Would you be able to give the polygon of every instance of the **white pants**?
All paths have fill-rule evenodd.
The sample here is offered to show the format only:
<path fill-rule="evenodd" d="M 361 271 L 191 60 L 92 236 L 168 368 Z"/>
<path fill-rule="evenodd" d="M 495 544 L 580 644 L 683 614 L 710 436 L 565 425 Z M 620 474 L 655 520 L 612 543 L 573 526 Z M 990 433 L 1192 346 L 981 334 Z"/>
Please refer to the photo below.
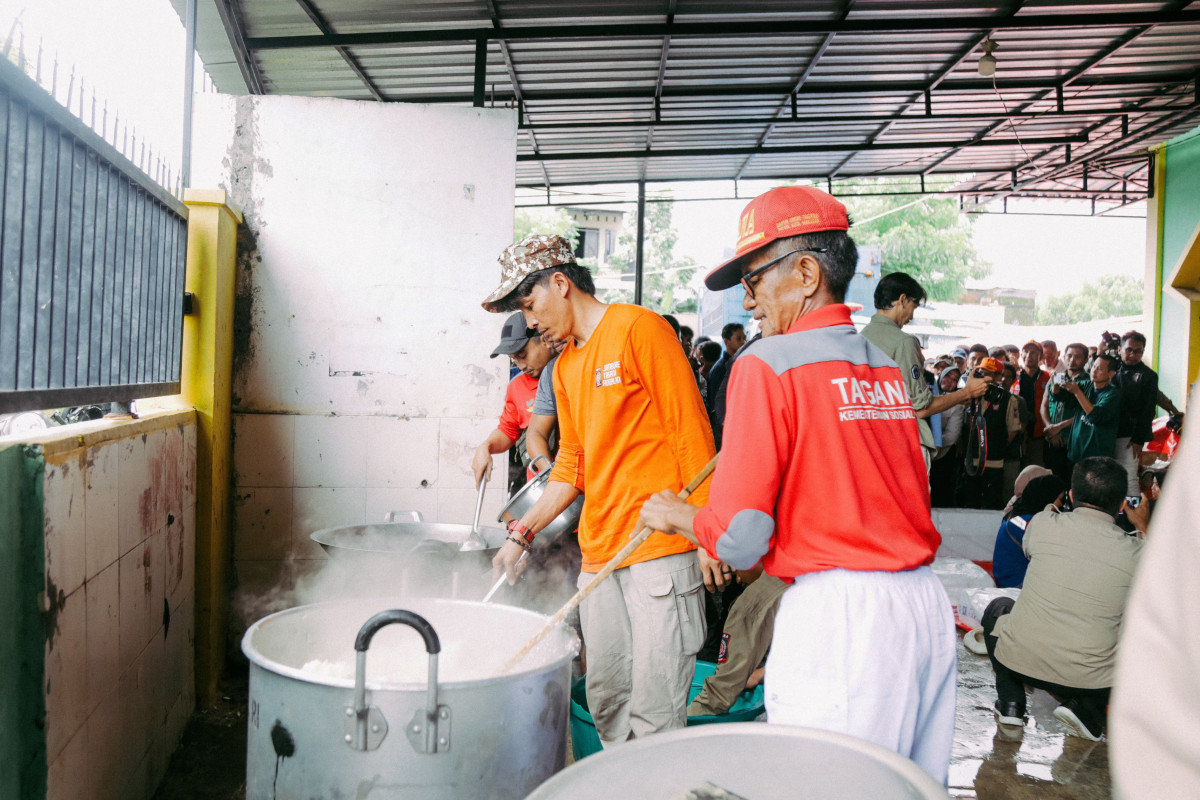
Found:
<path fill-rule="evenodd" d="M 946 783 L 954 735 L 957 668 L 956 633 L 947 594 L 929 567 L 898 573 L 833 570 L 804 575 L 784 594 L 776 620 L 765 680 L 768 722 L 811 727 L 854 735 L 909 757 L 937 780 Z"/>
<path fill-rule="evenodd" d="M 695 656 L 704 642 L 706 630 L 701 572 L 695 551 L 654 559 L 617 570 L 586 598 L 580 608 L 588 671 L 586 684 L 588 704 L 600 739 L 605 746 L 686 725 L 687 696 L 695 670 Z M 578 583 L 582 589 L 595 575 L 581 572 Z"/>
<path fill-rule="evenodd" d="M 1130 445 L 1131 441 L 1130 437 L 1118 437 L 1116 441 L 1114 457 L 1127 472 L 1127 487 L 1126 496 L 1140 496 L 1140 485 L 1138 472 L 1139 468 L 1139 459 Z"/>

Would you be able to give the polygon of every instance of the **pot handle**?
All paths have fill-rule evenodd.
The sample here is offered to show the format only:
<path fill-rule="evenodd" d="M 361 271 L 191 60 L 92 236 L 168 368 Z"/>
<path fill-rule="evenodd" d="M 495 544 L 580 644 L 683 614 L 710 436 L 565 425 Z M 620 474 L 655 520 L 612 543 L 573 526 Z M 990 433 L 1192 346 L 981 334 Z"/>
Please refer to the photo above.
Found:
<path fill-rule="evenodd" d="M 387 625 L 396 623 L 408 625 L 416 630 L 422 637 L 425 643 L 427 653 L 434 655 L 440 653 L 440 642 L 436 632 L 428 621 L 419 615 L 403 609 L 393 609 L 380 612 L 371 617 L 360 629 L 355 641 L 355 651 L 364 652 L 369 648 L 371 640 L 378 631 Z"/>
<path fill-rule="evenodd" d="M 438 655 L 440 651 L 440 640 L 432 625 L 423 617 L 413 612 L 401 609 L 391 609 L 377 613 L 363 624 L 355 639 L 356 661 L 356 673 L 353 706 L 346 711 L 353 720 L 353 732 L 346 735 L 347 742 L 356 750 L 376 750 L 388 730 L 382 712 L 366 703 L 366 653 L 375 634 L 388 624 L 404 624 L 416 630 L 423 638 L 428 658 L 426 706 L 424 710 L 418 710 L 406 730 L 407 737 L 418 752 L 435 753 L 449 749 L 450 708 L 438 705 Z"/>

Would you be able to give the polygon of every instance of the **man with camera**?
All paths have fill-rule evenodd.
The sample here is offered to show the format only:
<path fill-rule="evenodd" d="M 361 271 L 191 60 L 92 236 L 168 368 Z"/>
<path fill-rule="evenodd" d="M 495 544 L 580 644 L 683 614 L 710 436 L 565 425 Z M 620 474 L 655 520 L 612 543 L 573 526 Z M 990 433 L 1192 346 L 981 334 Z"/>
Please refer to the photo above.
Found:
<path fill-rule="evenodd" d="M 1081 343 L 1073 343 L 1066 346 L 1063 356 L 1064 371 L 1053 373 L 1051 389 L 1044 393 L 1039 413 L 1044 424 L 1045 452 L 1045 465 L 1063 480 L 1069 482 L 1072 466 L 1068 453 L 1071 426 L 1076 415 L 1081 413 L 1076 398 L 1064 387 L 1067 382 L 1080 383 L 1090 381 L 1084 366 L 1088 358 L 1088 348 Z"/>
<path fill-rule="evenodd" d="M 1114 524 L 1124 504 L 1125 473 L 1113 458 L 1089 457 L 1075 466 L 1069 492 L 1075 510 L 1065 514 L 1051 508 L 1030 518 L 1021 544 L 1029 563 L 1019 599 L 996 598 L 983 614 L 984 641 L 995 672 L 997 697 L 994 714 L 1001 725 L 1024 726 L 1026 686 L 1044 689 L 1062 704 L 1053 713 L 1072 735 L 1098 742 L 1103 735 L 1120 630 L 1130 586 L 1142 551 L 1143 541 Z"/>
<path fill-rule="evenodd" d="M 923 374 L 924 359 L 917 338 L 902 332 L 902 328 L 912 320 L 916 309 L 926 298 L 926 292 L 916 280 L 905 273 L 895 272 L 882 277 L 874 292 L 876 313 L 862 331 L 863 335 L 896 362 L 904 378 L 905 387 L 917 416 L 919 437 L 927 473 L 936 447 L 929 417 L 982 395 L 987 387 L 986 382 L 980 377 L 969 378 L 963 388 L 944 395 L 934 395 Z"/>
<path fill-rule="evenodd" d="M 1022 430 L 1017 398 L 1003 388 L 1005 366 L 999 360 L 990 357 L 982 359 L 971 377 L 983 379 L 985 391 L 982 397 L 971 401 L 967 408 L 962 437 L 966 450 L 962 472 L 959 477 L 957 493 L 959 507 L 1000 510 L 1004 505 L 1004 466 L 1006 449 Z"/>
<path fill-rule="evenodd" d="M 1120 358 L 1122 362 L 1112 383 L 1120 389 L 1122 399 L 1117 433 L 1115 456 L 1128 473 L 1127 496 L 1136 497 L 1141 492 L 1138 477 L 1141 452 L 1144 444 L 1153 438 L 1152 426 L 1157 405 L 1162 405 L 1171 415 L 1180 413 L 1173 403 L 1159 391 L 1157 373 L 1143 362 L 1146 339 L 1139 331 L 1128 331 L 1121 339 Z"/>

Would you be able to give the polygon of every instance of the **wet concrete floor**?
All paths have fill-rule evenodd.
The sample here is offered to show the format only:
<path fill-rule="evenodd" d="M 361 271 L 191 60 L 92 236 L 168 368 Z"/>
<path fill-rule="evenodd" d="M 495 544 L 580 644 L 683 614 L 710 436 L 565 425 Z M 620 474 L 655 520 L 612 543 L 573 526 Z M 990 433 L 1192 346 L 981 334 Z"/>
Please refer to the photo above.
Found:
<path fill-rule="evenodd" d="M 988 659 L 965 650 L 960 635 L 956 735 L 951 767 L 949 791 L 952 797 L 985 800 L 1097 800 L 1111 798 L 1107 742 L 1094 743 L 1066 734 L 1064 727 L 1052 715 L 1056 702 L 1042 691 L 1032 691 L 1028 705 L 1029 720 L 1024 730 L 999 729 L 991 711 L 995 697 L 993 678 Z M 221 698 L 215 707 L 195 713 L 154 800 L 243 800 L 246 744 L 247 667 L 230 668 L 230 676 L 221 684 Z"/>

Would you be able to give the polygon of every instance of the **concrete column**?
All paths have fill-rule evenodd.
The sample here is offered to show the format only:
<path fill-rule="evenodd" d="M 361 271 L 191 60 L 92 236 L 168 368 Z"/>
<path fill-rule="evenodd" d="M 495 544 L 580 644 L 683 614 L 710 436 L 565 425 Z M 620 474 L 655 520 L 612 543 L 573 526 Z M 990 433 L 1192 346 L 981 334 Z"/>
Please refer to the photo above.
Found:
<path fill-rule="evenodd" d="M 232 460 L 231 395 L 237 244 L 237 229 L 244 219 L 223 190 L 186 189 L 183 200 L 189 211 L 185 290 L 194 294 L 193 313 L 184 317 L 181 394 L 197 410 L 196 547 L 196 685 L 198 705 L 210 705 L 215 701 L 218 681 L 225 658 L 225 637 L 229 599 L 229 572 L 232 556 L 230 506 Z"/>

